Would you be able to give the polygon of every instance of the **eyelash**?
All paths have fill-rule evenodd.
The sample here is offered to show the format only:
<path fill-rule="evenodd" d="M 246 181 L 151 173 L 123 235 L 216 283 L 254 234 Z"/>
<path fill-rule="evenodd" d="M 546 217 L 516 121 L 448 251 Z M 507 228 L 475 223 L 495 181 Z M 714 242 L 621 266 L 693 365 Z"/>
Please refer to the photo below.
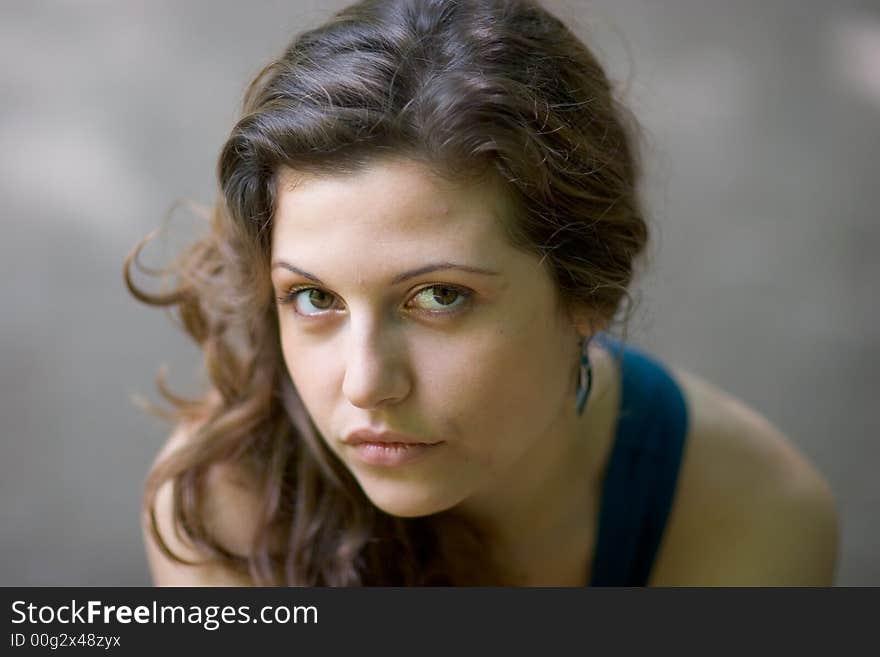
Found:
<path fill-rule="evenodd" d="M 459 313 L 472 302 L 473 293 L 471 290 L 455 285 L 443 283 L 433 283 L 421 287 L 414 291 L 410 297 L 410 301 L 426 290 L 434 288 L 442 288 L 455 291 L 464 300 L 460 304 L 447 311 L 437 310 L 420 311 L 424 314 L 438 316 L 442 315 L 451 316 Z M 308 314 L 302 313 L 295 309 L 296 296 L 303 291 L 312 290 L 324 291 L 314 286 L 306 285 L 300 285 L 289 289 L 283 296 L 277 297 L 278 303 L 282 305 L 294 305 L 294 311 L 297 315 L 306 319 L 317 319 L 333 311 L 333 309 L 328 309 L 319 313 Z M 324 293 L 335 297 L 332 293 Z"/>

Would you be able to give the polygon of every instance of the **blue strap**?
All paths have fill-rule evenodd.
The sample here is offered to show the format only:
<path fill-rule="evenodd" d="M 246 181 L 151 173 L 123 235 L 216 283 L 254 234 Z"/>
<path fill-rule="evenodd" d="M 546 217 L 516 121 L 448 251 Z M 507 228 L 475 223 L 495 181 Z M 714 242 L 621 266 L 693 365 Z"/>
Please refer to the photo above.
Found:
<path fill-rule="evenodd" d="M 675 492 L 688 424 L 687 407 L 679 387 L 663 367 L 644 352 L 603 334 L 602 341 L 622 362 L 622 395 L 616 435 L 602 487 L 602 496 L 591 586 L 645 586 L 661 540 Z"/>

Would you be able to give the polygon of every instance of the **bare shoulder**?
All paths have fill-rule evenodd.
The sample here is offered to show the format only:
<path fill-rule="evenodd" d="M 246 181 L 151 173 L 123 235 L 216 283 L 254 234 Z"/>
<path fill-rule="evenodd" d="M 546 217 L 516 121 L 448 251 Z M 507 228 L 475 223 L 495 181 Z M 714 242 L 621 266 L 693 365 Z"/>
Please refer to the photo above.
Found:
<path fill-rule="evenodd" d="M 694 374 L 670 367 L 686 398 L 689 416 L 689 429 L 674 502 L 649 583 L 655 586 L 824 586 L 833 585 L 839 538 L 839 523 L 836 500 L 825 478 L 777 427 L 748 405 Z"/>
<path fill-rule="evenodd" d="M 251 580 L 237 572 L 205 561 L 203 557 L 181 533 L 174 523 L 173 483 L 169 481 L 162 485 L 157 493 L 154 507 L 157 526 L 164 541 L 174 553 L 198 565 L 187 565 L 170 559 L 158 546 L 150 529 L 151 519 L 148 513 L 142 513 L 142 527 L 147 557 L 154 583 L 158 586 L 248 586 L 254 584 Z M 248 553 L 256 528 L 256 520 L 259 516 L 256 496 L 250 491 L 241 475 L 230 466 L 216 466 L 208 473 L 205 523 L 224 547 L 234 553 L 244 556 Z M 195 425 L 183 425 L 176 428 L 155 459 L 154 467 L 188 444 Z"/>

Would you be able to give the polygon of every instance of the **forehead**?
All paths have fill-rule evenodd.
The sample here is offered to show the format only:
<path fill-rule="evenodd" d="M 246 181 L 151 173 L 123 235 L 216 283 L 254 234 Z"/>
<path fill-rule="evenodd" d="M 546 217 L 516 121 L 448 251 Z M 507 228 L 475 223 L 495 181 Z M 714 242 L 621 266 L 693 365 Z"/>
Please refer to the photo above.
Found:
<path fill-rule="evenodd" d="M 336 175 L 313 175 L 282 168 L 277 183 L 277 203 L 273 226 L 273 257 L 304 254 L 318 250 L 325 256 L 370 252 L 385 257 L 410 254 L 439 255 L 437 251 L 449 250 L 478 255 L 509 248 L 503 226 L 509 204 L 498 181 L 488 178 L 468 184 L 454 184 L 433 174 L 425 166 L 411 161 L 391 160 L 376 163 L 356 173 Z"/>

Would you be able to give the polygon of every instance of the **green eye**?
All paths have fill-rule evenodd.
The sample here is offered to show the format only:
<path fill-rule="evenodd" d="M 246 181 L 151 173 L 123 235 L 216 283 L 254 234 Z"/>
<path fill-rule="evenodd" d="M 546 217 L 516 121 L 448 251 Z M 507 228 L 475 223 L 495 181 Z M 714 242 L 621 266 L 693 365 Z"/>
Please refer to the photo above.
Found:
<path fill-rule="evenodd" d="M 456 312 L 464 307 L 472 295 L 471 291 L 455 286 L 438 284 L 425 287 L 418 291 L 407 304 L 408 307 L 414 307 L 425 312 L 439 314 Z M 283 304 L 292 304 L 297 314 L 305 317 L 316 316 L 344 308 L 336 296 L 318 288 L 309 287 L 290 290 L 284 297 L 279 298 L 279 302 Z"/>
<path fill-rule="evenodd" d="M 291 291 L 283 300 L 284 303 L 293 303 L 296 313 L 307 316 L 320 314 L 323 312 L 333 309 L 336 299 L 333 295 L 316 288 L 302 288 L 300 289 Z"/>
<path fill-rule="evenodd" d="M 466 302 L 469 295 L 466 291 L 460 288 L 446 285 L 433 285 L 420 290 L 413 298 L 413 302 L 422 309 L 433 312 L 442 312 L 452 310 L 462 305 Z"/>

